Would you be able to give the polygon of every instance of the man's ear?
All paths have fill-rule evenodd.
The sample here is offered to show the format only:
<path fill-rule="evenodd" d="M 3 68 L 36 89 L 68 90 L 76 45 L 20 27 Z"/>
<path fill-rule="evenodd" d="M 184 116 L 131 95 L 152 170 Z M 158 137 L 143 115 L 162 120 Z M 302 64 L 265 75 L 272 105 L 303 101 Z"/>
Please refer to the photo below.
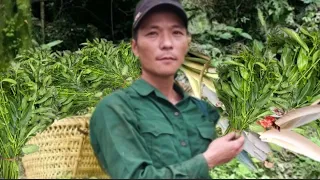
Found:
<path fill-rule="evenodd" d="M 131 47 L 133 52 L 135 56 L 139 57 L 138 49 L 137 45 L 137 41 L 134 39 L 132 39 L 131 42 Z"/>
<path fill-rule="evenodd" d="M 188 36 L 188 44 L 189 46 L 192 40 L 192 38 L 190 34 Z"/>

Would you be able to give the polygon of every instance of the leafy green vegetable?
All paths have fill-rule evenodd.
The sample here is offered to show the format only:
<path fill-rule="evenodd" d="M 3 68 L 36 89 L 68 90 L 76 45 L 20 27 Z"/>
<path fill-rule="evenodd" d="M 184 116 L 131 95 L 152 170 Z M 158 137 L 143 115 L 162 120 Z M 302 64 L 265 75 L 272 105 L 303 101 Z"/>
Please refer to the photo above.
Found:
<path fill-rule="evenodd" d="M 238 56 L 231 56 L 232 60 L 225 61 L 217 68 L 220 79 L 216 80 L 214 83 L 216 87 L 218 96 L 224 105 L 230 122 L 230 125 L 226 133 L 230 131 L 240 131 L 248 129 L 250 125 L 260 119 L 263 119 L 265 116 L 274 114 L 270 108 L 279 108 L 286 112 L 292 109 L 312 104 L 313 97 L 320 95 L 320 85 L 319 81 L 320 77 L 319 67 L 320 63 L 319 53 L 320 45 L 320 32 L 304 32 L 304 34 L 310 34 L 310 36 L 304 36 L 293 31 L 287 28 L 282 29 L 290 36 L 284 36 L 280 33 L 274 35 L 270 35 L 267 44 L 268 45 L 264 48 L 254 41 L 252 50 L 248 48 L 243 50 Z M 281 41 L 274 40 L 281 39 Z"/>
<path fill-rule="evenodd" d="M 110 42 L 103 40 L 95 40 L 92 42 L 87 42 L 81 50 L 72 53 L 68 51 L 62 52 L 51 52 L 50 47 L 60 42 L 59 41 L 50 43 L 46 46 L 29 50 L 17 56 L 15 63 L 8 67 L 8 71 L 0 73 L 0 156 L 7 159 L 17 159 L 25 154 L 31 153 L 37 150 L 37 146 L 25 146 L 26 142 L 33 136 L 47 127 L 56 119 L 60 119 L 64 117 L 88 113 L 88 108 L 93 107 L 99 102 L 101 98 L 118 89 L 123 88 L 129 85 L 140 76 L 140 69 L 138 60 L 133 54 L 128 43 L 123 42 L 116 46 Z M 18 168 L 18 161 L 8 161 L 0 158 L 0 177 L 16 177 L 18 173 L 14 170 Z"/>

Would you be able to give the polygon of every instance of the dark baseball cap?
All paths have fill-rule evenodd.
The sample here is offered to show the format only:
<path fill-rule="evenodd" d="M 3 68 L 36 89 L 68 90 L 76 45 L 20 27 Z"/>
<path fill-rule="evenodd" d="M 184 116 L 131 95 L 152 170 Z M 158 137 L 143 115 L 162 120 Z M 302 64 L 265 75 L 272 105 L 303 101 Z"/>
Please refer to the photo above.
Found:
<path fill-rule="evenodd" d="M 188 24 L 188 18 L 183 7 L 180 2 L 180 0 L 141 0 L 137 5 L 135 10 L 134 17 L 133 27 L 132 28 L 133 32 L 136 31 L 137 28 L 142 19 L 152 10 L 157 7 L 164 6 L 172 7 L 176 13 L 182 20 L 186 28 L 187 28 Z"/>

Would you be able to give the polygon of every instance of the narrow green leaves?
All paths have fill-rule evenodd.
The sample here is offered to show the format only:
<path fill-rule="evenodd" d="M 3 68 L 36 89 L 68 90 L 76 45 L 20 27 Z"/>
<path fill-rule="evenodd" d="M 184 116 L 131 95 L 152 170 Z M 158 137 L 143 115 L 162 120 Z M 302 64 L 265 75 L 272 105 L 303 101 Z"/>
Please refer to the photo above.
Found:
<path fill-rule="evenodd" d="M 307 45 L 296 32 L 291 29 L 287 28 L 282 28 L 283 31 L 289 36 L 301 45 L 305 50 L 305 51 L 309 52 L 309 49 Z"/>
<path fill-rule="evenodd" d="M 300 72 L 305 71 L 308 65 L 308 58 L 307 53 L 304 49 L 300 49 L 300 50 L 297 61 L 298 68 Z"/>

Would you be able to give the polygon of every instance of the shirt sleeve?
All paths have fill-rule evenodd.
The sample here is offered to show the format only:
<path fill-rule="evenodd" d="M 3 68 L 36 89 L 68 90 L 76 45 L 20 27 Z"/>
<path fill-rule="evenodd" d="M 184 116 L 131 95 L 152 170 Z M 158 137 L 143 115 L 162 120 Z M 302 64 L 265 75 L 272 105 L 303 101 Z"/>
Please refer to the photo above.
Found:
<path fill-rule="evenodd" d="M 213 124 L 215 128 L 220 118 L 220 114 L 219 113 L 218 108 L 217 108 L 213 106 L 207 102 L 203 101 L 207 104 L 207 107 L 209 118 L 213 123 Z"/>
<path fill-rule="evenodd" d="M 202 154 L 199 154 L 188 160 L 180 163 L 158 168 L 155 167 L 146 149 L 146 143 L 137 130 L 137 120 L 133 111 L 124 99 L 119 101 L 111 98 L 108 98 L 98 105 L 90 121 L 90 136 L 93 149 L 99 161 L 103 167 L 112 178 L 119 179 L 132 178 L 136 179 L 145 178 L 167 178 L 165 179 L 182 178 L 188 179 L 193 178 L 203 178 L 208 177 L 209 169 L 206 161 Z M 116 99 L 120 99 L 124 97 L 119 97 Z"/>

